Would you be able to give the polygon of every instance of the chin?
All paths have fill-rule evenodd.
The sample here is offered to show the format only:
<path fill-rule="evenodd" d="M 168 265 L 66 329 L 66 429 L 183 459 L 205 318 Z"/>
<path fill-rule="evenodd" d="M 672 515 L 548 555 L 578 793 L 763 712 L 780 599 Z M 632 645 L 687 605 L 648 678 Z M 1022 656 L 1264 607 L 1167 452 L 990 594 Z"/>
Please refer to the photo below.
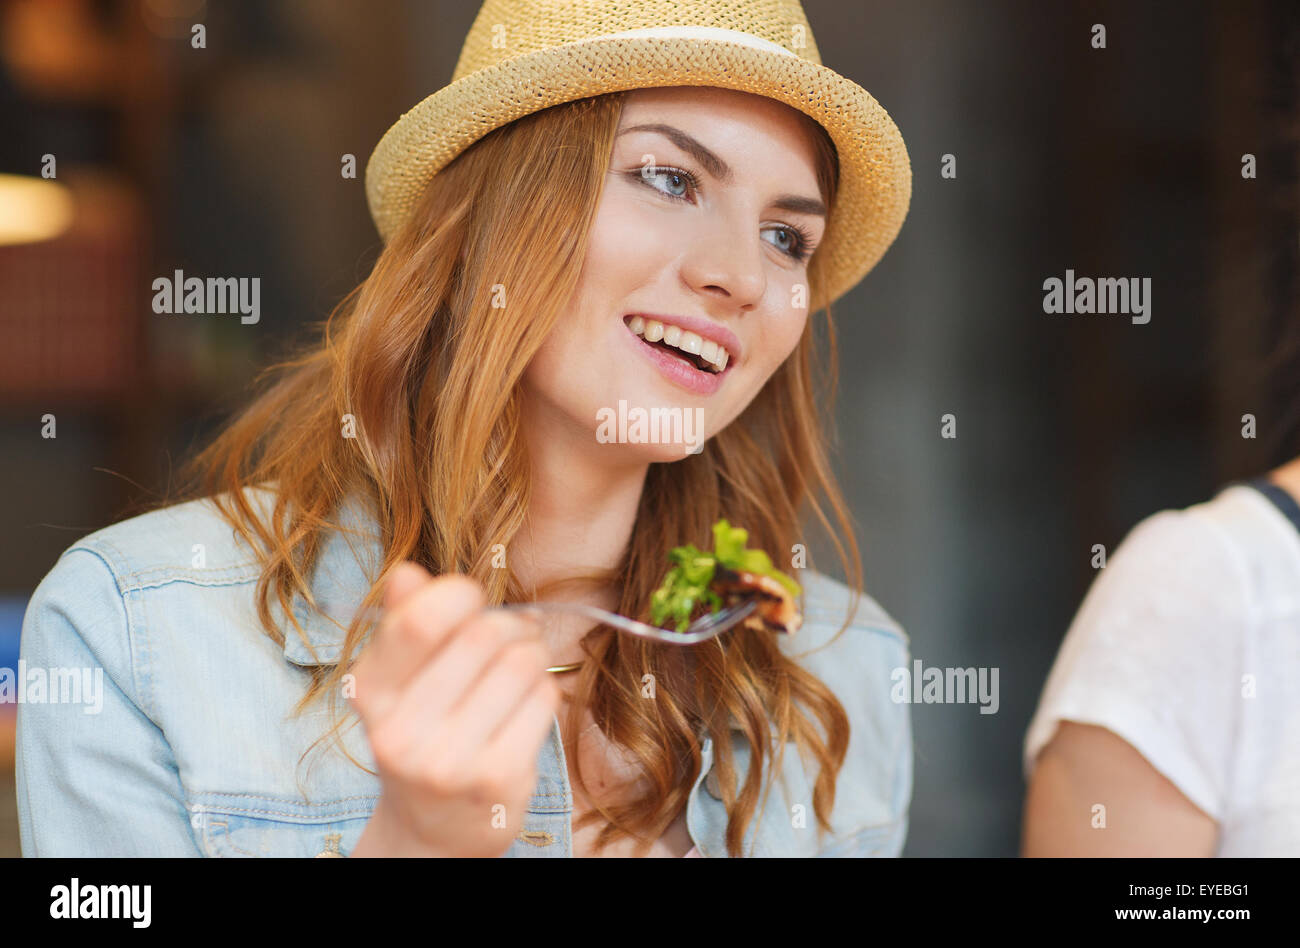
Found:
<path fill-rule="evenodd" d="M 636 445 L 631 447 L 638 448 L 641 459 L 650 463 L 673 463 L 685 460 L 691 456 L 682 445 Z M 701 444 L 695 454 L 701 453 L 704 444 Z"/>
<path fill-rule="evenodd" d="M 668 464 L 682 461 L 689 457 L 682 445 L 656 444 L 618 444 L 605 446 L 606 456 L 610 461 L 620 467 L 650 464 Z"/>
<path fill-rule="evenodd" d="M 704 405 L 690 403 L 690 399 L 676 400 L 660 395 L 651 399 L 634 396 L 611 399 L 608 405 L 596 409 L 594 435 L 598 443 L 629 463 L 667 463 L 681 460 L 701 451 L 712 431 L 706 427 L 707 414 Z"/>

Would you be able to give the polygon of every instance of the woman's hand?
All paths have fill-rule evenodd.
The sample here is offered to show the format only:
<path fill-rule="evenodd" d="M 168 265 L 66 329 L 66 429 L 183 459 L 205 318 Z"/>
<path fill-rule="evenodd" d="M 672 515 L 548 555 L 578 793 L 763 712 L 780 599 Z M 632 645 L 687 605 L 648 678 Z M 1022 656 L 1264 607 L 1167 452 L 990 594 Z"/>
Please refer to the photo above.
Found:
<path fill-rule="evenodd" d="M 478 583 L 460 574 L 431 578 L 418 564 L 400 563 L 387 584 L 384 600 L 385 615 L 354 669 L 355 695 L 351 700 L 364 725 L 382 784 L 381 796 L 352 856 L 500 856 L 510 845 L 523 824 L 523 814 L 536 785 L 536 758 L 559 706 L 560 692 L 546 668 L 549 658 L 536 620 L 517 614 L 484 611 L 484 595 Z"/>

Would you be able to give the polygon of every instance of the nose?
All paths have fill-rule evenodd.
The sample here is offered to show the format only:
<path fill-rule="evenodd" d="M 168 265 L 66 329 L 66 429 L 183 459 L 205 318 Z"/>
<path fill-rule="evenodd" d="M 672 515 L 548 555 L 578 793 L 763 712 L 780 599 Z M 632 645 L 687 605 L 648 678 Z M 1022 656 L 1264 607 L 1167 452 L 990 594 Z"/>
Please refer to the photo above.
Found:
<path fill-rule="evenodd" d="M 760 237 L 754 224 L 741 224 L 739 212 L 729 215 L 720 212 L 711 216 L 710 225 L 702 227 L 683 267 L 683 277 L 696 291 L 727 299 L 732 309 L 752 308 L 758 304 L 766 290 L 767 278 Z"/>

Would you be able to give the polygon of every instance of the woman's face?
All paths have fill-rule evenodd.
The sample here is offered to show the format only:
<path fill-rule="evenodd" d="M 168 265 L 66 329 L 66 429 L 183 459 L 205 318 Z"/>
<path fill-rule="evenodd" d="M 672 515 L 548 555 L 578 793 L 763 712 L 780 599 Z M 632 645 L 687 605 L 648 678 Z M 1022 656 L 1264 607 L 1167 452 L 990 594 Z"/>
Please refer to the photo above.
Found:
<path fill-rule="evenodd" d="M 637 89 L 627 94 L 606 180 L 576 292 L 525 374 L 530 425 L 548 435 L 568 430 L 626 461 L 678 461 L 739 415 L 800 340 L 807 318 L 807 262 L 825 230 L 811 134 L 795 110 L 762 96 L 709 87 Z"/>

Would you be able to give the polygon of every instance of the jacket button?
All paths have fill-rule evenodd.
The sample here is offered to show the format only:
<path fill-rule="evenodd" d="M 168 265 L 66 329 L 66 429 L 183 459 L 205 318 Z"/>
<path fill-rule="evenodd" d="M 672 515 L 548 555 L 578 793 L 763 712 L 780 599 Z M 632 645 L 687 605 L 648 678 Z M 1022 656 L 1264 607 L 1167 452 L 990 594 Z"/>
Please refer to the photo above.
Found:
<path fill-rule="evenodd" d="M 541 847 L 549 846 L 555 841 L 555 837 L 549 832 L 532 830 L 525 830 L 518 834 L 517 838 L 534 846 Z"/>
<path fill-rule="evenodd" d="M 339 849 L 341 834 L 337 833 L 333 833 L 325 835 L 325 844 L 326 848 L 317 854 L 316 858 L 330 857 L 337 858 L 344 858 L 344 854 Z"/>

